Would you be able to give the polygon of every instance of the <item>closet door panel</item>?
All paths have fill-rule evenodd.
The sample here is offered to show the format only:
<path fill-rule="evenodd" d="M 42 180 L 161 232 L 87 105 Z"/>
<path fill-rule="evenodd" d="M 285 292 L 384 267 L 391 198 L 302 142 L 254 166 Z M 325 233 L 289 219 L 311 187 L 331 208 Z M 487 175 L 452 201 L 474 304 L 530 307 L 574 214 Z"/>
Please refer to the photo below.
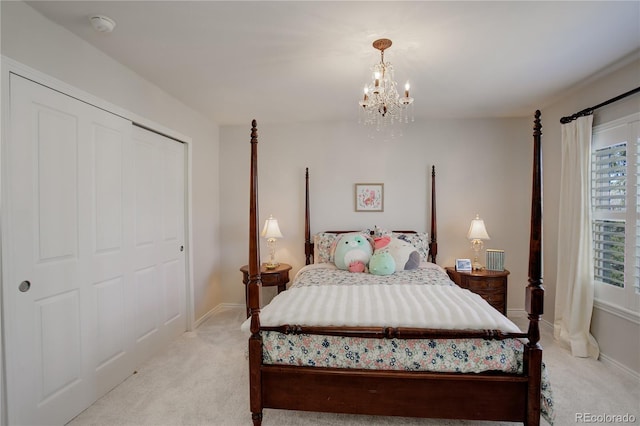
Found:
<path fill-rule="evenodd" d="M 37 362 L 41 369 L 41 383 L 38 387 L 39 395 L 38 399 L 41 403 L 50 400 L 55 400 L 58 393 L 73 392 L 72 388 L 82 385 L 84 374 L 82 370 L 82 336 L 81 329 L 79 291 L 73 290 L 46 298 L 35 302 L 38 327 L 36 331 L 37 350 L 39 355 Z"/>
<path fill-rule="evenodd" d="M 182 308 L 184 305 L 183 291 L 182 293 L 184 279 L 183 268 L 179 260 L 173 259 L 162 264 L 162 270 L 164 313 L 164 323 L 167 324 L 175 320 L 179 320 L 183 312 Z"/>
<path fill-rule="evenodd" d="M 186 329 L 186 276 L 184 247 L 185 209 L 185 186 L 184 144 L 144 129 L 133 127 L 133 139 L 135 182 L 135 244 L 133 257 L 135 266 L 136 282 L 135 310 L 136 314 L 138 356 L 143 360 L 172 340 Z"/>
<path fill-rule="evenodd" d="M 184 240 L 185 182 L 184 175 L 184 146 L 164 137 L 160 144 L 162 163 L 162 215 L 163 219 L 161 249 L 160 257 L 163 262 L 161 268 L 162 280 L 164 287 L 163 297 L 164 310 L 163 314 L 165 339 L 170 340 L 186 328 L 185 274 Z"/>
<path fill-rule="evenodd" d="M 34 103 L 32 107 L 34 132 L 32 136 L 33 150 L 32 162 L 33 166 L 35 188 L 33 201 L 37 208 L 37 221 L 38 229 L 35 235 L 40 262 L 52 261 L 57 262 L 67 258 L 77 258 L 78 250 L 78 216 L 77 171 L 78 133 L 79 127 L 78 116 L 64 111 L 53 105 Z"/>
<path fill-rule="evenodd" d="M 97 342 L 96 351 L 96 371 L 103 370 L 116 360 L 124 355 L 127 350 L 127 336 L 121 331 L 127 328 L 125 302 L 125 284 L 123 276 L 119 276 L 102 282 L 94 283 L 94 289 L 96 296 L 96 308 L 97 332 L 100 337 Z"/>
<path fill-rule="evenodd" d="M 90 178 L 85 182 L 87 197 L 87 215 L 89 219 L 84 228 L 86 235 L 86 247 L 89 302 L 85 305 L 87 322 L 92 331 L 91 343 L 94 351 L 91 364 L 97 395 L 102 395 L 120 383 L 134 371 L 134 337 L 131 327 L 131 317 L 128 313 L 131 308 L 129 300 L 132 296 L 129 285 L 132 280 L 132 269 L 130 265 L 131 248 L 132 212 L 131 201 L 133 192 L 128 183 L 130 163 L 131 123 L 92 107 L 87 117 L 88 137 L 83 145 L 86 173 Z"/>
<path fill-rule="evenodd" d="M 94 169 L 94 183 L 93 192 L 95 196 L 94 210 L 95 214 L 95 253 L 104 253 L 109 251 L 122 249 L 123 212 L 123 142 L 123 135 L 111 129 L 96 125 L 94 129 L 94 153 L 93 157 Z"/>

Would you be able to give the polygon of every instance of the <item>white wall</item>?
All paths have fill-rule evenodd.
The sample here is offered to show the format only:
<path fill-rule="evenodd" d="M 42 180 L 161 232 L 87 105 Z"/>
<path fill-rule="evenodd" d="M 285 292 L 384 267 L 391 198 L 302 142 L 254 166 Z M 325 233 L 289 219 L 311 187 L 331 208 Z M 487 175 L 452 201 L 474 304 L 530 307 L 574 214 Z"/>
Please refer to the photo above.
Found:
<path fill-rule="evenodd" d="M 218 162 L 219 130 L 212 120 L 202 116 L 196 112 L 66 30 L 48 20 L 23 2 L 1 2 L 1 51 L 3 55 L 91 94 L 123 109 L 188 137 L 192 140 L 192 191 L 193 236 L 192 247 L 195 312 L 195 319 L 200 318 L 222 301 L 219 280 L 220 257 L 218 252 L 219 236 L 219 187 Z"/>
<path fill-rule="evenodd" d="M 576 87 L 574 91 L 553 105 L 542 110 L 543 127 L 544 201 L 544 231 L 543 240 L 544 250 L 545 319 L 553 324 L 554 316 L 557 266 L 557 251 L 558 207 L 560 178 L 560 152 L 561 137 L 560 118 L 595 105 L 640 86 L 640 62 L 636 53 L 613 71 L 605 72 Z M 592 332 L 600 345 L 601 352 L 604 358 L 640 374 L 640 324 L 604 311 L 596 306 L 592 320 Z M 640 111 L 640 95 L 633 96 L 596 111 L 594 115 L 594 125 Z"/>
<path fill-rule="evenodd" d="M 404 136 L 388 141 L 368 139 L 368 130 L 355 122 L 313 123 L 285 125 L 261 125 L 258 116 L 260 219 L 261 224 L 271 213 L 277 218 L 285 238 L 278 242 L 277 259 L 293 265 L 293 274 L 304 264 L 304 169 L 310 167 L 312 233 L 330 229 L 355 229 L 377 225 L 385 228 L 429 231 L 431 166 L 435 164 L 437 177 L 438 263 L 443 266 L 452 265 L 455 258 L 474 256 L 466 236 L 471 221 L 478 212 L 484 220 L 491 238 L 486 247 L 504 249 L 506 253 L 506 268 L 510 270 L 508 309 L 524 309 L 524 289 L 527 283 L 533 112 L 529 119 L 437 120 L 411 123 L 404 131 Z M 222 127 L 220 151 L 222 243 L 224 300 L 244 304 L 244 290 L 238 268 L 248 261 L 248 224 L 250 120 L 248 116 L 246 126 Z M 354 185 L 358 182 L 384 182 L 384 213 L 354 212 Z M 262 289 L 266 299 L 273 295 L 272 288 Z M 261 250 L 263 260 L 268 255 L 264 241 Z"/>

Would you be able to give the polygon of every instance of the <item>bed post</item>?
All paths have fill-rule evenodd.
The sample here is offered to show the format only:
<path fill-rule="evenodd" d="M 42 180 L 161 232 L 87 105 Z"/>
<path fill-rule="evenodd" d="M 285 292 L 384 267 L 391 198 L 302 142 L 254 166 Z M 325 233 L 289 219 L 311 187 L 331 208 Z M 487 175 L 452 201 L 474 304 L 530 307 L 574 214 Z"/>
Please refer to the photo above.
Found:
<path fill-rule="evenodd" d="M 309 169 L 307 166 L 305 173 L 305 247 L 306 265 L 312 264 L 312 245 L 310 229 L 310 216 L 309 193 Z"/>
<path fill-rule="evenodd" d="M 258 205 L 257 142 L 257 121 L 252 119 L 251 140 L 250 203 L 249 222 L 249 274 L 248 291 L 249 297 L 248 301 L 251 319 L 250 327 L 251 335 L 249 339 L 249 370 L 250 392 L 250 408 L 254 426 L 261 426 L 262 416 L 262 390 L 261 375 L 262 353 L 262 338 L 260 334 L 260 290 L 261 286 L 259 241 L 258 228 L 259 224 Z"/>
<path fill-rule="evenodd" d="M 435 190 L 436 186 L 435 181 L 436 181 L 435 174 L 435 166 L 432 166 L 432 177 L 431 200 L 431 221 L 429 251 L 428 260 L 432 263 L 436 264 L 437 248 L 438 250 L 437 239 L 436 211 L 436 194 Z"/>
<path fill-rule="evenodd" d="M 540 419 L 540 403 L 542 363 L 542 347 L 539 342 L 540 338 L 539 322 L 543 313 L 544 291 L 541 272 L 542 262 L 542 175 L 541 152 L 541 123 L 540 119 L 541 113 L 537 109 L 535 116 L 533 137 L 534 141 L 533 170 L 531 215 L 529 266 L 529 283 L 526 290 L 526 308 L 529 320 L 528 337 L 525 356 L 525 370 L 528 376 L 527 418 L 525 424 L 530 425 L 539 425 Z"/>

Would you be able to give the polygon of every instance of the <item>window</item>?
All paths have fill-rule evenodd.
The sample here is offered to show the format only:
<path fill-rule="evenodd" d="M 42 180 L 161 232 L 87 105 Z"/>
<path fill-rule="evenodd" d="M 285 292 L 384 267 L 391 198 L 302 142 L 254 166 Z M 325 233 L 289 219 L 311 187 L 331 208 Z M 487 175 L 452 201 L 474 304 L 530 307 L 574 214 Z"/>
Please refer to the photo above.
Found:
<path fill-rule="evenodd" d="M 593 130 L 591 180 L 592 218 L 595 294 L 598 301 L 626 310 L 640 312 L 640 171 L 638 165 L 640 161 L 640 113 L 597 126 Z"/>

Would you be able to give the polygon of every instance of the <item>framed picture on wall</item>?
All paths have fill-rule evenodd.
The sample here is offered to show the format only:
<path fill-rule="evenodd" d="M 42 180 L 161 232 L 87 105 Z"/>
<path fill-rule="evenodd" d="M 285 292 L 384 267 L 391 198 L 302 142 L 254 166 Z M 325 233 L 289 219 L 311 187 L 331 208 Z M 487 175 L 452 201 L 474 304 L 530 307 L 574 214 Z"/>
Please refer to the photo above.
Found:
<path fill-rule="evenodd" d="M 384 183 L 355 183 L 355 212 L 383 212 L 384 206 Z"/>

